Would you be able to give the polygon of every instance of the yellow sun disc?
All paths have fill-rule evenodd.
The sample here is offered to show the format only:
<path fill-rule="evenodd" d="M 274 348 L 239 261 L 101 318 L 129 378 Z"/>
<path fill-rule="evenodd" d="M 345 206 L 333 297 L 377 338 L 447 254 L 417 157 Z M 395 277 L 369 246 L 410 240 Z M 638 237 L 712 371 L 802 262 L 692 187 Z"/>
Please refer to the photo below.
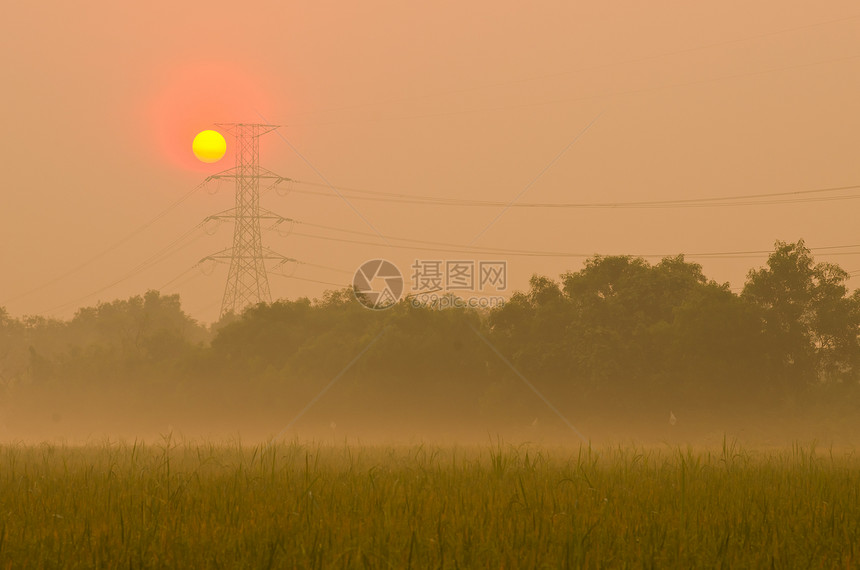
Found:
<path fill-rule="evenodd" d="M 193 152 L 197 158 L 203 162 L 210 163 L 216 162 L 222 158 L 226 151 L 226 143 L 224 137 L 216 131 L 212 130 L 206 130 L 197 134 L 194 139 L 192 145 Z"/>

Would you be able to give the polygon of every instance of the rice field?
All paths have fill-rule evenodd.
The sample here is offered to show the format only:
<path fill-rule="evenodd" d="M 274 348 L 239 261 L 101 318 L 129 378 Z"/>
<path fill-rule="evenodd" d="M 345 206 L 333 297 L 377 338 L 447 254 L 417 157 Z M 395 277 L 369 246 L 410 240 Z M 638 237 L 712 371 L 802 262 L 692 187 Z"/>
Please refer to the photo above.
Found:
<path fill-rule="evenodd" d="M 0 568 L 754 568 L 855 568 L 860 550 L 860 460 L 851 452 L 797 445 L 779 451 L 759 451 L 728 442 L 715 449 L 622 446 L 553 448 L 495 442 L 484 446 L 384 445 L 342 445 L 291 442 L 252 446 L 233 443 L 179 442 L 167 436 L 155 444 L 106 442 L 83 446 L 5 444 L 0 449 Z"/>

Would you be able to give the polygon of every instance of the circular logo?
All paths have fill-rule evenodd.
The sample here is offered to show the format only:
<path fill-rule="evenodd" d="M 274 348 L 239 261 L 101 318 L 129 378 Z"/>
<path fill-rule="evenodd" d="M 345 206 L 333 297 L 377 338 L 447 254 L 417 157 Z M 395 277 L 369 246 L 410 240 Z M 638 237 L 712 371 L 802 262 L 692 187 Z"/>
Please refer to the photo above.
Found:
<path fill-rule="evenodd" d="M 356 299 L 363 305 L 371 309 L 379 310 L 388 308 L 398 302 L 403 292 L 404 286 L 403 278 L 398 268 L 392 263 L 386 260 L 377 259 L 364 262 L 357 270 L 353 279 L 353 288 Z"/>

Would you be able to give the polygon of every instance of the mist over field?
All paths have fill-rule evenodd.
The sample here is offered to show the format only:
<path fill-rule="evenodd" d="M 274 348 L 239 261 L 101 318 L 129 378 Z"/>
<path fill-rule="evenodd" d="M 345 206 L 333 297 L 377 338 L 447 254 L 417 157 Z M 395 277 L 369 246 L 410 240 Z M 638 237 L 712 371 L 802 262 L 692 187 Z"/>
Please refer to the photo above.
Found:
<path fill-rule="evenodd" d="M 803 243 L 778 243 L 765 266 L 752 269 L 741 293 L 706 278 L 699 265 L 674 256 L 653 264 L 631 256 L 594 257 L 579 271 L 565 273 L 558 279 L 534 275 L 529 291 L 515 292 L 506 304 L 490 309 L 441 308 L 441 299 L 427 305 L 408 298 L 385 310 L 369 310 L 353 290 L 332 290 L 318 300 L 303 299 L 262 304 L 206 327 L 184 314 L 178 297 L 155 292 L 82 309 L 69 321 L 3 316 L 0 331 L 4 347 L 2 433 L 5 440 L 87 442 L 101 439 L 156 440 L 166 434 L 191 439 L 232 438 L 251 443 L 275 439 L 367 443 L 484 443 L 497 440 L 568 445 L 618 443 L 719 445 L 725 437 L 758 446 L 782 446 L 798 441 L 840 446 L 855 445 L 858 432 L 860 295 L 846 288 L 846 273 L 838 265 L 816 261 Z"/>

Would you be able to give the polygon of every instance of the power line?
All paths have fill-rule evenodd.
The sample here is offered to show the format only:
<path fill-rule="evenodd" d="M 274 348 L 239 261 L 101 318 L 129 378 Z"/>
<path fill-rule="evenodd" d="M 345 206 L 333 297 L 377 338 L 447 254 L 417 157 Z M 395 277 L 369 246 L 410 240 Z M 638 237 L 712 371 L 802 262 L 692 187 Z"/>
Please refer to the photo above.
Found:
<path fill-rule="evenodd" d="M 293 232 L 289 235 L 359 245 L 366 245 L 423 251 L 445 251 L 459 253 L 516 256 L 569 258 L 587 258 L 608 254 L 525 250 L 484 247 L 473 247 L 456 244 L 392 236 L 384 236 L 390 240 L 412 243 L 420 245 L 407 245 L 384 243 Z M 188 243 L 171 251 L 177 245 L 204 225 L 200 223 L 114 281 L 86 295 L 43 312 L 50 313 L 85 300 L 137 275 L 191 245 L 201 236 L 196 237 Z M 617 254 L 631 257 L 660 259 L 681 254 L 687 257 L 698 258 L 753 258 L 771 254 L 772 250 L 735 251 L 682 253 Z M 860 248 L 860 244 L 812 247 L 808 249 L 825 256 L 860 255 L 860 251 L 841 252 L 832 250 L 855 248 Z M 379 237 L 374 233 L 349 230 L 320 224 L 297 222 L 310 227 L 369 237 Z M 270 273 L 281 277 L 334 286 L 349 286 L 342 283 L 318 280 L 271 271 Z M 340 268 L 288 259 L 296 264 L 348 274 L 353 272 Z M 165 289 L 199 266 L 195 264 L 164 284 L 159 290 Z M 860 270 L 848 272 L 851 277 L 860 274 Z M 198 274 L 182 282 L 183 284 L 196 278 Z"/>
<path fill-rule="evenodd" d="M 507 249 L 503 248 L 475 247 L 456 244 L 390 236 L 385 236 L 390 240 L 414 243 L 419 245 L 386 244 L 377 242 L 341 238 L 294 232 L 290 235 L 315 239 L 360 245 L 366 245 L 423 251 L 443 251 L 474 254 L 568 258 L 589 258 L 599 254 L 595 252 L 587 253 Z M 654 254 L 619 254 L 632 257 L 651 258 L 664 258 L 682 254 L 688 257 L 709 258 L 753 258 L 774 253 L 770 250 L 748 250 L 742 251 L 703 252 L 686 253 L 682 252 Z M 825 246 L 808 249 L 818 252 L 829 250 L 860 247 L 860 243 L 847 245 Z M 307 224 L 310 226 L 359 235 L 370 236 L 375 234 L 340 229 L 316 224 Z M 860 250 L 849 252 L 839 252 L 821 253 L 821 255 L 860 255 Z"/>
<path fill-rule="evenodd" d="M 354 271 L 346 270 L 325 265 L 299 261 L 297 261 L 298 264 L 311 267 L 342 273 L 351 275 L 354 274 Z"/>
<path fill-rule="evenodd" d="M 281 267 L 290 263 L 294 263 L 298 265 L 310 267 L 348 274 L 352 274 L 355 272 L 326 265 L 306 262 L 292 258 L 285 257 L 272 251 L 267 248 L 263 248 L 261 253 L 263 254 L 263 259 L 268 260 L 276 259 L 280 261 L 272 269 Z M 193 267 L 195 267 L 204 261 L 210 260 L 216 262 L 224 262 L 228 256 L 224 255 L 215 254 L 206 257 Z M 375 236 L 377 234 L 371 234 Z"/>
<path fill-rule="evenodd" d="M 389 239 L 397 241 L 411 242 L 420 244 L 431 245 L 449 246 L 472 249 L 479 246 L 467 246 L 445 242 L 439 242 L 392 236 L 385 236 Z M 335 231 L 357 235 L 373 237 L 376 234 L 352 230 L 348 230 L 332 226 L 302 222 L 297 222 L 310 227 Z M 845 244 L 847 245 L 826 246 L 822 246 L 810 248 L 811 251 L 815 251 L 835 249 L 844 249 L 856 247 L 860 247 L 860 244 Z M 748 251 L 724 252 L 720 254 L 730 253 L 737 254 L 752 254 L 773 253 L 769 250 L 752 250 Z M 479 249 L 487 250 L 508 251 L 517 251 L 501 248 L 495 248 L 479 247 Z M 310 234 L 302 234 L 290 234 L 309 238 Z M 546 253 L 544 252 L 534 252 L 537 253 Z"/>
<path fill-rule="evenodd" d="M 279 273 L 280 272 L 270 272 L 270 274 L 279 276 L 285 278 L 292 279 L 321 284 L 330 285 L 338 287 L 346 287 L 350 284 L 339 283 L 317 280 Z"/>
<path fill-rule="evenodd" d="M 818 202 L 860 199 L 860 194 L 833 196 L 801 197 L 788 199 L 783 197 L 809 195 L 860 189 L 860 184 L 803 190 L 716 197 L 671 199 L 667 200 L 605 202 L 524 202 L 511 204 L 512 208 L 555 208 L 578 209 L 616 209 L 714 207 L 747 206 Z M 353 188 L 340 187 L 341 191 L 368 195 L 366 196 L 351 196 L 351 199 L 384 202 L 449 206 L 478 207 L 505 207 L 507 202 L 438 197 L 366 190 Z M 331 198 L 331 194 L 305 190 L 290 189 L 290 192 Z M 295 183 L 312 186 L 321 186 L 316 183 L 297 180 L 291 180 Z"/>
<path fill-rule="evenodd" d="M 195 264 L 182 272 L 174 278 L 157 289 L 162 292 L 178 281 L 183 277 L 189 273 L 198 269 L 199 264 Z M 199 277 L 202 273 L 199 271 L 197 271 L 187 279 L 182 280 L 175 288 L 178 288 L 191 281 Z"/>
<path fill-rule="evenodd" d="M 54 307 L 42 312 L 51 313 L 78 303 L 107 290 L 133 277 L 167 259 L 196 242 L 203 234 L 197 236 L 187 243 L 179 247 L 175 247 L 195 232 L 203 227 L 204 223 L 203 221 L 183 234 L 166 246 L 134 267 L 122 276 L 106 285 L 81 297 Z M 282 263 L 293 262 L 300 265 L 352 275 L 352 271 L 321 264 L 311 263 L 293 259 L 284 258 Z M 190 272 L 198 268 L 201 263 L 197 263 L 164 284 L 158 290 L 163 291 L 172 285 Z M 185 280 L 180 283 L 181 286 L 200 276 L 192 274 L 191 278 Z M 286 274 L 275 273 L 283 277 L 294 277 Z M 297 279 L 309 281 L 315 281 L 305 278 L 295 277 Z M 326 281 L 317 281 L 324 284 L 334 284 Z"/>
<path fill-rule="evenodd" d="M 500 212 L 474 236 L 468 245 L 471 245 L 485 234 L 519 199 L 528 190 L 550 169 L 555 165 L 570 148 L 573 145 L 590 129 L 602 114 L 602 111 L 589 123 L 581 130 L 577 134 L 560 152 L 556 154 L 552 160 L 547 164 L 517 193 L 515 197 L 506 203 Z"/>
<path fill-rule="evenodd" d="M 150 227 L 174 209 L 186 201 L 193 195 L 206 185 L 217 174 L 207 178 L 187 193 L 171 204 L 152 218 L 128 234 L 97 254 L 88 259 L 69 270 L 42 284 L 1 302 L 1 306 L 25 297 L 42 290 L 66 278 L 83 269 L 117 249 Z"/>
<path fill-rule="evenodd" d="M 175 247 L 180 243 L 202 227 L 203 223 L 201 222 L 143 261 L 122 276 L 108 284 L 90 293 L 72 300 L 53 307 L 43 312 L 49 314 L 78 303 L 107 290 L 133 277 L 159 263 L 193 244 L 201 235 L 196 236 L 190 241 L 180 247 Z"/>
<path fill-rule="evenodd" d="M 671 200 L 603 203 L 516 203 L 512 207 L 607 208 L 677 207 L 746 205 L 774 203 L 774 200 L 753 202 L 749 200 L 809 195 L 859 189 L 860 185 L 843 186 L 794 191 L 742 195 Z M 467 253 L 519 256 L 585 258 L 592 257 L 596 253 L 586 253 L 520 250 L 485 247 L 477 248 L 457 244 L 392 236 L 382 238 L 430 247 L 423 247 L 336 238 L 302 233 L 292 233 L 297 236 L 330 241 L 424 251 L 445 251 Z M 213 175 L 147 222 L 120 240 L 75 268 L 42 285 L 11 299 L 15 300 L 42 289 L 78 271 L 122 245 L 151 226 L 219 175 Z M 138 274 L 188 246 L 196 239 L 175 251 L 169 251 L 204 225 L 200 223 L 111 283 L 86 295 L 50 309 L 49 313 L 84 300 L 104 291 Z M 382 200 L 406 198 L 412 203 L 477 206 L 506 206 L 503 202 L 437 198 L 343 187 L 341 190 L 369 196 L 355 196 L 354 199 L 371 199 Z M 689 257 L 727 258 L 754 257 L 770 254 L 769 250 L 687 253 Z M 368 237 L 379 238 L 379 234 L 347 230 L 327 225 L 302 222 L 296 222 L 306 226 Z M 781 199 L 779 203 L 839 200 L 860 198 L 860 195 Z M 809 249 L 821 252 L 829 250 L 860 247 L 860 243 L 841 246 L 828 246 Z M 297 263 L 347 274 L 351 272 L 339 268 L 304 262 Z M 675 254 L 633 254 L 634 257 L 661 258 Z M 859 252 L 830 252 L 821 255 L 857 255 Z M 316 186 L 321 184 L 296 180 L 283 179 L 291 182 Z M 747 200 L 743 202 L 724 203 L 732 200 Z M 172 281 L 161 288 L 166 288 Z"/>
<path fill-rule="evenodd" d="M 332 185 L 324 175 L 281 133 L 279 132 L 279 136 L 303 162 L 315 172 L 319 178 L 325 182 L 327 187 L 333 191 L 340 199 L 344 201 L 363 222 L 381 237 L 381 233 L 376 228 L 355 206 L 351 204 L 348 198 L 339 193 L 338 189 Z M 386 239 L 382 237 L 383 241 Z"/>

